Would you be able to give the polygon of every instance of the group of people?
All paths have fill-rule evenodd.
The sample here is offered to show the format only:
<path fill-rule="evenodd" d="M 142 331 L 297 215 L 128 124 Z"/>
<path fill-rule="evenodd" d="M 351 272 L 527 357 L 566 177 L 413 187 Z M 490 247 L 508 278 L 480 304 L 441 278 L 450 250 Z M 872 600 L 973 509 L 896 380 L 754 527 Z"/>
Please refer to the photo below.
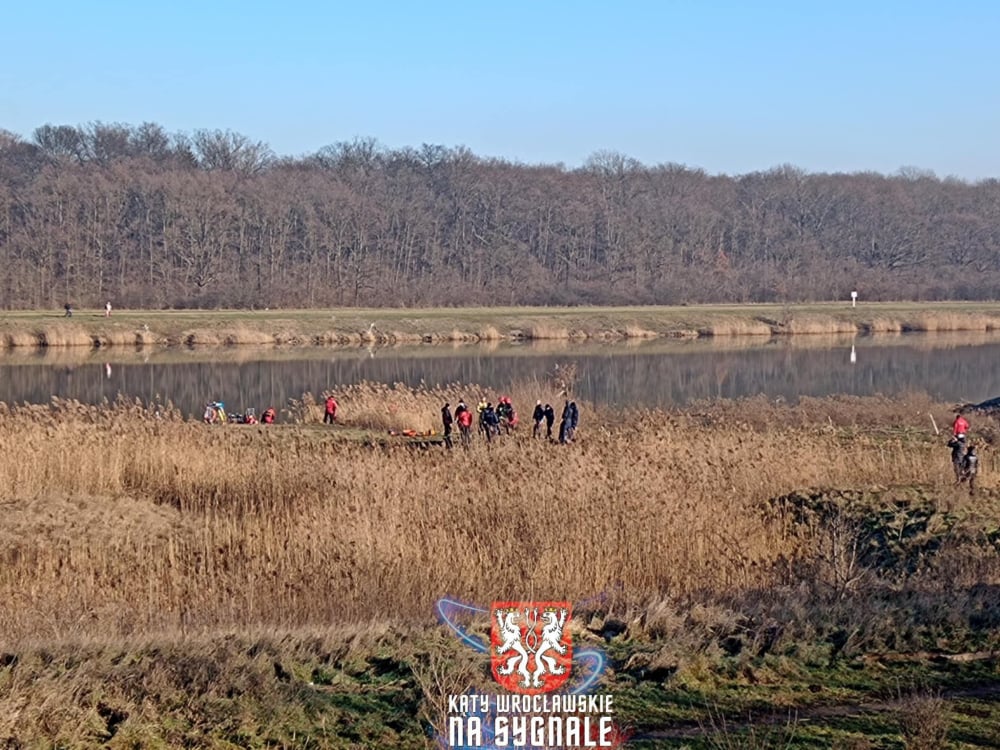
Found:
<path fill-rule="evenodd" d="M 509 397 L 503 396 L 495 406 L 484 398 L 477 404 L 475 417 L 464 401 L 460 400 L 453 413 L 449 403 L 445 403 L 441 410 L 444 441 L 447 448 L 453 448 L 452 434 L 457 423 L 462 446 L 467 448 L 471 445 L 473 420 L 477 422 L 479 434 L 489 443 L 502 434 L 509 434 L 515 430 L 519 422 L 518 415 Z M 566 400 L 563 410 L 558 435 L 558 442 L 562 444 L 572 442 L 579 420 L 579 410 L 575 401 Z M 546 438 L 552 442 L 555 411 L 550 404 L 543 405 L 539 399 L 532 414 L 533 424 L 532 438 L 540 438 L 542 422 L 546 424 Z"/>
<path fill-rule="evenodd" d="M 65 312 L 64 317 L 73 317 L 73 308 L 72 304 L 67 302 L 64 306 L 64 310 Z M 105 313 L 105 317 L 110 317 L 112 310 L 112 303 L 109 301 L 107 301 L 104 307 Z"/>
<path fill-rule="evenodd" d="M 228 423 L 251 424 L 273 424 L 276 419 L 276 411 L 273 406 L 265 409 L 258 420 L 255 409 L 249 408 L 243 413 L 227 413 L 224 403 L 220 401 L 208 401 L 203 414 L 203 421 L 208 424 L 223 424 Z M 332 393 L 325 398 L 323 424 L 335 424 L 339 405 Z"/>
<path fill-rule="evenodd" d="M 579 421 L 579 410 L 575 401 L 566 400 L 562 411 L 558 437 L 559 444 L 565 444 L 573 441 Z M 541 401 L 537 401 L 533 416 L 534 425 L 533 432 L 533 437 L 538 437 L 543 419 L 546 425 L 546 438 L 552 440 L 552 428 L 554 421 L 554 411 L 550 404 L 541 405 Z"/>
<path fill-rule="evenodd" d="M 978 472 L 978 458 L 975 445 L 967 441 L 967 437 L 970 427 L 968 420 L 959 411 L 952 425 L 952 435 L 947 447 L 951 448 L 951 458 L 957 485 L 968 480 L 970 493 L 974 493 L 976 476 Z"/>
<path fill-rule="evenodd" d="M 224 402 L 218 401 L 211 401 L 206 403 L 203 420 L 207 424 L 224 424 L 228 423 L 245 424 L 274 424 L 276 416 L 276 411 L 273 407 L 269 407 L 261 414 L 259 422 L 254 408 L 249 408 L 243 413 L 227 413 Z"/>

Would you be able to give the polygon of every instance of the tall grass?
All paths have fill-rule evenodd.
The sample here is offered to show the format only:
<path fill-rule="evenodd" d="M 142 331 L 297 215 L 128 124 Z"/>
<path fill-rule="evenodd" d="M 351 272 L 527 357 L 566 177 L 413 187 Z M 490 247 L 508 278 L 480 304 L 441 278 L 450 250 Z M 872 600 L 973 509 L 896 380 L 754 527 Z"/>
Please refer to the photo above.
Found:
<path fill-rule="evenodd" d="M 641 412 L 623 421 L 584 408 L 578 443 L 552 446 L 522 433 L 488 448 L 478 442 L 470 452 L 369 447 L 360 442 L 332 441 L 321 426 L 211 427 L 180 420 L 174 411 L 124 403 L 101 408 L 56 401 L 48 407 L 0 408 L 0 500 L 6 520 L 0 528 L 0 634 L 0 640 L 132 634 L 179 628 L 189 632 L 221 627 L 330 625 L 389 618 L 428 619 L 436 599 L 446 594 L 484 603 L 502 597 L 582 599 L 599 592 L 619 591 L 638 600 L 697 591 L 733 592 L 767 587 L 776 582 L 781 561 L 802 554 L 802 540 L 789 535 L 781 520 L 765 510 L 767 499 L 808 486 L 922 483 L 947 487 L 947 462 L 941 446 L 878 430 L 890 419 L 927 430 L 926 404 L 828 399 L 784 408 L 762 401 L 733 406 L 703 405 L 683 413 Z M 380 428 L 435 424 L 443 398 L 473 402 L 481 389 L 467 386 L 431 391 L 363 385 L 338 394 L 346 420 Z M 526 385 L 515 397 L 525 406 L 542 385 Z M 857 430 L 850 441 L 835 424 Z"/>

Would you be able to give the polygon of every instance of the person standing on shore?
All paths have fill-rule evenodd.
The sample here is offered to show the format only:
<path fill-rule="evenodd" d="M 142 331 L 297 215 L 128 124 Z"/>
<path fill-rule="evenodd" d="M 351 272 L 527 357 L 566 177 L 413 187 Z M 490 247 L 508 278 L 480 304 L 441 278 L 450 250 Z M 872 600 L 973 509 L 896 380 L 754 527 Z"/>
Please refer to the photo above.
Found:
<path fill-rule="evenodd" d="M 534 409 L 532 417 L 533 419 L 533 431 L 532 436 L 535 438 L 539 437 L 542 422 L 545 417 L 544 410 L 542 406 L 542 402 L 538 400 Z"/>
<path fill-rule="evenodd" d="M 112 307 L 112 303 L 109 301 L 107 301 L 105 307 L 105 317 L 110 317 L 111 315 Z"/>
<path fill-rule="evenodd" d="M 544 417 L 546 424 L 546 438 L 551 441 L 553 438 L 552 432 L 555 418 L 554 409 L 550 404 L 546 403 L 543 410 Z"/>

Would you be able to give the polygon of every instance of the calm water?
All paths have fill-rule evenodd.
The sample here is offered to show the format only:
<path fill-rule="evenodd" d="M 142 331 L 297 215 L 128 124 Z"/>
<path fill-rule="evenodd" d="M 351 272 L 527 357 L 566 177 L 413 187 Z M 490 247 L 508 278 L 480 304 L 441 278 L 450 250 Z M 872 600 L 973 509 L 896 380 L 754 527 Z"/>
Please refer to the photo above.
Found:
<path fill-rule="evenodd" d="M 470 383 L 501 389 L 516 381 L 543 379 L 558 364 L 577 363 L 577 396 L 596 403 L 618 405 L 681 405 L 697 399 L 734 398 L 758 394 L 794 400 L 801 396 L 895 394 L 917 390 L 943 401 L 978 401 L 1000 395 L 1000 335 L 914 334 L 850 339 L 807 337 L 766 341 L 743 339 L 736 341 L 661 341 L 607 345 L 507 346 L 430 346 L 402 348 L 293 350 L 259 349 L 149 350 L 137 352 L 13 352 L 0 356 L 0 397 L 1 401 L 45 403 L 54 395 L 93 403 L 122 394 L 146 400 L 170 400 L 189 414 L 199 415 L 206 399 L 223 399 L 229 408 L 284 406 L 290 398 L 364 380 L 408 385 Z"/>

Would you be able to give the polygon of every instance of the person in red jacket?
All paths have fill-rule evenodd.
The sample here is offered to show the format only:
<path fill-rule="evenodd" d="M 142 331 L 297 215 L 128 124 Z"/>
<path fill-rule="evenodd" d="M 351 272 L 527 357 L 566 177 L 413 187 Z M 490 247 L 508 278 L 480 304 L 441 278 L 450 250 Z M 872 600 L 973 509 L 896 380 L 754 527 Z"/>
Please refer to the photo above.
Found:
<path fill-rule="evenodd" d="M 471 434 L 472 414 L 464 402 L 461 400 L 456 408 L 454 418 L 458 423 L 463 447 L 468 448 L 471 442 Z"/>
<path fill-rule="evenodd" d="M 336 414 L 338 405 L 333 395 L 329 395 L 326 400 L 324 419 L 324 424 L 333 424 L 336 420 Z"/>
<path fill-rule="evenodd" d="M 957 439 L 964 439 L 970 427 L 969 423 L 960 412 L 958 413 L 953 423 L 953 436 Z"/>

